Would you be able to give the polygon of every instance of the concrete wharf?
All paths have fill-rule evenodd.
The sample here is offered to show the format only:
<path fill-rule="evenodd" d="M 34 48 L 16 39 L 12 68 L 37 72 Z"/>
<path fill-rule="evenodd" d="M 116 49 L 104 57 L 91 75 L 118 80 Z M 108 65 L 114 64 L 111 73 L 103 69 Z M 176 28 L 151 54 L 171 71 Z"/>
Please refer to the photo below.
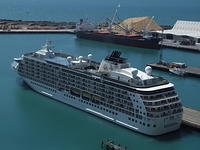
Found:
<path fill-rule="evenodd" d="M 170 47 L 178 49 L 190 50 L 191 51 L 200 52 L 200 44 L 192 45 L 181 45 L 179 41 L 170 40 L 164 39 L 163 39 L 162 43 L 163 47 Z"/>
<path fill-rule="evenodd" d="M 7 33 L 5 34 L 12 33 L 10 34 L 19 33 L 62 33 L 75 34 L 75 29 L 54 29 L 48 30 L 50 29 L 44 29 L 40 30 L 39 28 L 39 30 L 33 29 L 35 30 L 21 29 L 13 29 L 11 30 L 0 30 L 0 33 Z"/>
<path fill-rule="evenodd" d="M 200 111 L 198 110 L 194 110 L 187 107 L 183 107 L 183 113 L 182 124 L 193 128 L 200 129 Z"/>
<path fill-rule="evenodd" d="M 75 33 L 76 26 L 77 22 L 62 22 L 44 21 L 28 21 L 16 20 L 12 20 L 0 19 L 0 33 Z"/>
<path fill-rule="evenodd" d="M 147 64 L 147 66 L 151 66 L 153 68 L 165 71 L 169 71 L 170 68 L 174 68 L 172 67 L 176 64 L 174 63 L 159 62 L 155 63 Z M 185 76 L 200 77 L 200 68 L 188 66 L 184 67 L 186 68 L 182 68 L 185 72 Z"/>

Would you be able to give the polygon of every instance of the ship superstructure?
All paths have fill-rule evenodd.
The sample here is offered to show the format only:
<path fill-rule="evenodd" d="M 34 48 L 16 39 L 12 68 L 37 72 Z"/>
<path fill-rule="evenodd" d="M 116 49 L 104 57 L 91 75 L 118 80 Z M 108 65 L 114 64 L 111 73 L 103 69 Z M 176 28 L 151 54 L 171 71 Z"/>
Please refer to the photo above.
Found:
<path fill-rule="evenodd" d="M 146 67 L 144 72 L 132 67 L 125 58 L 122 58 L 120 51 L 114 51 L 104 59 L 100 63 L 92 60 L 92 54 L 90 54 L 86 57 L 80 56 L 77 57 L 62 53 L 58 53 L 53 51 L 47 43 L 42 49 L 35 52 L 28 53 L 23 55 L 19 58 L 15 58 L 12 66 L 30 87 L 34 90 L 49 97 L 100 117 L 130 129 L 149 135 L 159 135 L 179 129 L 182 118 L 182 107 L 181 102 L 176 93 L 173 84 L 164 79 L 163 78 L 151 75 L 151 67 Z"/>

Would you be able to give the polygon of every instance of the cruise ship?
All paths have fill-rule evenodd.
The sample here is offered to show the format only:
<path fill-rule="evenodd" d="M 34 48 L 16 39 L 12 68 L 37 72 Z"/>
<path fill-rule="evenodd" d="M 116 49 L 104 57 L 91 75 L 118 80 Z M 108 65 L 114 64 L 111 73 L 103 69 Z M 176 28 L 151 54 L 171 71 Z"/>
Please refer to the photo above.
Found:
<path fill-rule="evenodd" d="M 78 109 L 89 113 L 135 131 L 148 135 L 161 135 L 179 129 L 182 119 L 182 107 L 181 102 L 174 88 L 174 85 L 161 77 L 155 76 L 151 74 L 151 67 L 146 67 L 144 72 L 131 66 L 125 58 L 121 57 L 121 52 L 115 50 L 100 62 L 93 61 L 92 53 L 85 57 L 81 56 L 73 56 L 69 54 L 54 52 L 48 43 L 43 46 L 43 49 L 33 52 L 27 53 L 18 58 L 14 58 L 12 65 L 12 67 L 34 91 L 38 92 L 51 98 L 74 107 Z"/>

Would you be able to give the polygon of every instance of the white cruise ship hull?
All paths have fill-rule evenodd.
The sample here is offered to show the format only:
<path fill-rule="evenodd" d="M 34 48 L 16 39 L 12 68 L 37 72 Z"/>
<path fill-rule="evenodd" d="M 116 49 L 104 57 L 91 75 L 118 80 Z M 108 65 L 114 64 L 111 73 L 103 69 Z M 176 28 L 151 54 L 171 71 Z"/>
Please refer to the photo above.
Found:
<path fill-rule="evenodd" d="M 118 112 L 115 114 L 108 112 L 112 110 L 110 110 L 106 107 L 100 105 L 98 106 L 87 101 L 79 97 L 71 95 L 70 92 L 66 91 L 60 91 L 47 86 L 43 84 L 23 77 L 24 81 L 35 91 L 51 98 L 60 102 L 67 104 L 76 108 L 94 115 L 99 117 L 110 121 L 121 126 L 125 127 L 138 132 L 149 135 L 160 135 L 171 132 L 180 128 L 181 120 L 182 116 L 183 115 L 179 114 L 174 117 L 173 115 L 173 119 L 168 118 L 168 119 L 161 118 L 152 120 L 146 120 L 146 123 L 155 124 L 156 126 L 157 127 L 149 126 L 151 127 L 144 126 L 138 119 L 137 123 L 132 121 L 128 119 L 129 116 L 125 114 Z"/>

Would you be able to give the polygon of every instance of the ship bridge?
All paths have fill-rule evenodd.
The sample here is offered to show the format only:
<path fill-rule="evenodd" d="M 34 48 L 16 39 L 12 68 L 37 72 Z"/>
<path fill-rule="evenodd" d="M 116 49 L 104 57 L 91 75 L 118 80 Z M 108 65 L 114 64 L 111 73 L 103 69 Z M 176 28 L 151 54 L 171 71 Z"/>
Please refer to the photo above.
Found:
<path fill-rule="evenodd" d="M 141 88 L 149 87 L 157 85 L 161 85 L 169 83 L 165 80 L 163 78 L 151 75 L 152 69 L 152 68 L 148 66 L 145 68 L 145 72 L 142 71 L 132 67 L 130 65 L 125 58 L 120 57 L 121 53 L 122 52 L 117 51 L 113 51 L 112 53 L 103 60 L 102 61 L 99 68 L 98 72 L 101 73 L 106 73 L 109 78 L 117 80 L 120 82 L 128 83 L 130 86 L 137 87 L 143 87 Z"/>

